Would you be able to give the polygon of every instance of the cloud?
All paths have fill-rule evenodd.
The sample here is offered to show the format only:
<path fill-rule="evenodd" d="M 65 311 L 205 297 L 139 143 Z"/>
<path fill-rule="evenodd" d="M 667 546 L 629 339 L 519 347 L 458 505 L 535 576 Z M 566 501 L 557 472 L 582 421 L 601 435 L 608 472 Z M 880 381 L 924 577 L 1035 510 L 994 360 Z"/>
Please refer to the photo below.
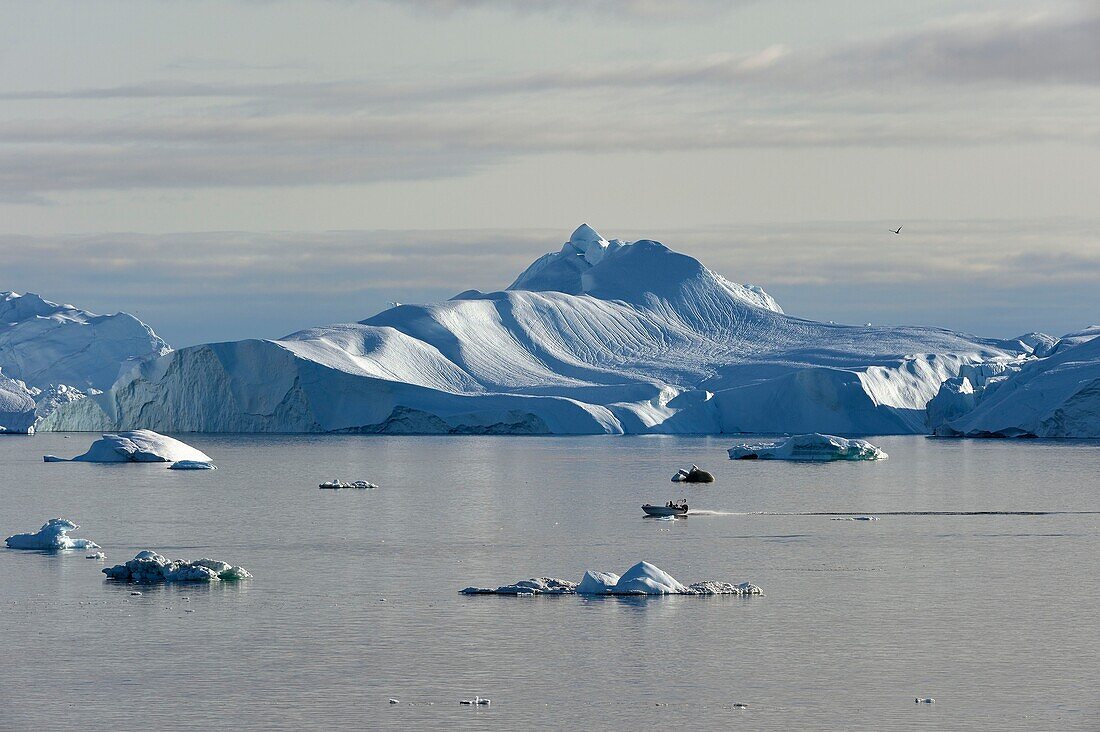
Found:
<path fill-rule="evenodd" d="M 61 191 L 146 188 L 196 188 L 353 184 L 462 176 L 518 156 L 562 152 L 674 152 L 727 149 L 841 147 L 946 147 L 1054 142 L 1096 146 L 1100 138 L 1100 9 L 1080 6 L 1071 12 L 961 16 L 911 31 L 824 51 L 771 46 L 754 53 L 563 66 L 526 72 L 398 82 L 367 79 L 292 83 L 217 83 L 181 80 L 66 90 L 25 90 L 0 93 L 4 117 L 0 119 L 0 203 L 38 203 Z M 477 0 L 422 0 L 423 7 L 450 11 L 486 4 Z M 639 13 L 652 4 L 626 4 Z M 17 116 L 25 102 L 30 116 Z"/>

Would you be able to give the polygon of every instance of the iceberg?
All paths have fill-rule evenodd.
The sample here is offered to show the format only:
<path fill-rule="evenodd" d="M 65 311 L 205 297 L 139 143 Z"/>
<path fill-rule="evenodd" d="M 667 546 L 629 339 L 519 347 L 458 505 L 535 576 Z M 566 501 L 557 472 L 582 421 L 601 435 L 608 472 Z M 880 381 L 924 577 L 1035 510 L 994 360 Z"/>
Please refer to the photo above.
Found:
<path fill-rule="evenodd" d="M 1008 378 L 985 388 L 972 409 L 936 428 L 935 434 L 943 436 L 966 437 L 1100 438 L 1100 336 L 1100 326 L 1061 338 L 1048 357 L 1026 363 Z"/>
<path fill-rule="evenodd" d="M 278 339 L 209 343 L 181 349 L 135 365 L 104 392 L 63 405 L 43 420 L 39 430 L 117 431 L 142 427 L 165 432 L 225 432 L 457 434 L 790 433 L 913 434 L 930 432 L 925 408 L 946 381 L 985 364 L 1016 364 L 1033 358 L 1040 341 L 982 339 L 937 328 L 849 326 L 816 322 L 785 314 L 779 304 L 758 286 L 734 283 L 694 259 L 653 240 L 609 240 L 584 224 L 559 249 L 536 260 L 505 290 L 485 293 L 470 289 L 443 303 L 398 305 L 359 322 L 309 328 Z"/>
<path fill-rule="evenodd" d="M 23 383 L 8 378 L 0 371 L 0 434 L 33 434 L 38 417 L 37 412 L 37 407 L 32 394 Z"/>
<path fill-rule="evenodd" d="M 46 522 L 38 532 L 17 534 L 6 538 L 6 545 L 12 549 L 54 551 L 76 549 L 98 549 L 99 545 L 90 540 L 73 538 L 68 536 L 68 532 L 77 530 L 79 526 L 71 521 L 60 518 L 54 518 Z"/>
<path fill-rule="evenodd" d="M 180 583 L 226 581 L 235 581 L 252 578 L 251 574 L 242 567 L 232 565 L 223 561 L 203 558 L 195 561 L 179 560 L 171 560 L 151 550 L 143 550 L 126 563 L 105 568 L 101 570 L 109 579 L 128 582 L 143 583 Z"/>
<path fill-rule="evenodd" d="M 76 462 L 113 463 L 124 462 L 141 462 L 204 463 L 209 468 L 213 468 L 212 458 L 183 442 L 149 430 L 135 430 L 123 432 L 103 434 L 101 438 L 93 443 L 86 453 L 70 459 Z M 65 460 L 48 454 L 43 460 L 47 462 L 60 462 Z M 194 469 L 194 467 L 184 467 L 176 469 Z"/>
<path fill-rule="evenodd" d="M 671 481 L 676 482 L 701 483 L 710 483 L 714 482 L 714 476 L 709 472 L 701 469 L 693 464 L 689 470 L 680 469 L 672 476 Z"/>
<path fill-rule="evenodd" d="M 685 586 L 663 570 L 648 562 L 641 561 L 631 567 L 621 576 L 611 573 L 588 570 L 579 583 L 553 578 L 534 578 L 495 588 L 469 587 L 460 590 L 461 594 L 474 595 L 487 594 L 521 596 L 534 595 L 582 595 L 587 596 L 610 595 L 737 595 L 746 596 L 763 594 L 761 588 L 750 583 L 733 584 L 724 582 L 706 581 Z"/>
<path fill-rule="evenodd" d="M 333 479 L 319 484 L 319 489 L 329 489 L 333 490 L 346 489 L 375 489 L 379 487 L 378 485 L 367 481 L 359 480 L 351 482 L 345 482 L 339 479 Z"/>
<path fill-rule="evenodd" d="M 729 448 L 728 453 L 731 460 L 779 460 L 815 462 L 880 460 L 888 458 L 887 452 L 862 439 L 847 439 L 831 435 L 813 433 L 796 435 L 779 440 L 742 443 Z"/>
<path fill-rule="evenodd" d="M 162 356 L 172 349 L 148 326 L 130 314 L 99 315 L 68 305 L 51 302 L 31 293 L 24 294 L 0 291 L 0 368 L 9 378 L 20 382 L 37 403 L 39 417 L 44 417 L 62 404 L 67 404 L 111 387 L 121 374 L 142 360 Z M 0 383 L 0 427 L 7 426 L 3 392 L 9 388 Z"/>

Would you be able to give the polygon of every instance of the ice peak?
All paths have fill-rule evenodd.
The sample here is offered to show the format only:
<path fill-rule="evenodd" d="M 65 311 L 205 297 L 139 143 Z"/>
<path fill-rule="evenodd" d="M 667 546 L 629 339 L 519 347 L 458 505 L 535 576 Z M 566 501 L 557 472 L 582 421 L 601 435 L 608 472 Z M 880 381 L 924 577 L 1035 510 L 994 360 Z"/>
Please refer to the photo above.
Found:
<path fill-rule="evenodd" d="M 586 223 L 583 223 L 576 228 L 570 237 L 569 242 L 573 244 L 584 243 L 600 243 L 607 244 L 606 240 L 594 229 Z"/>

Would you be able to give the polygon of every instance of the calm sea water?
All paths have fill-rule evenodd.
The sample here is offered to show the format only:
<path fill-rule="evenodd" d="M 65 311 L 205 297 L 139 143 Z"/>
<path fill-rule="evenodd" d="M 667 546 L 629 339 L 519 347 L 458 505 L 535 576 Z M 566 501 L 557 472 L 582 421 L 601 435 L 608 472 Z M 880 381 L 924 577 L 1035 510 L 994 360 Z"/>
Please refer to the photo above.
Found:
<path fill-rule="evenodd" d="M 69 517 L 117 563 L 148 547 L 174 557 L 215 557 L 248 567 L 256 578 L 238 585 L 149 587 L 137 598 L 128 586 L 107 583 L 84 551 L 56 555 L 0 549 L 0 729 L 168 730 L 172 729 L 609 728 L 657 724 L 702 729 L 745 725 L 753 729 L 1100 729 L 1100 514 L 1100 487 L 1100 445 L 1035 441 L 943 441 L 914 437 L 876 439 L 892 456 L 884 463 L 811 465 L 726 460 L 730 438 L 481 438 L 189 435 L 185 439 L 216 458 L 217 472 L 176 472 L 159 465 L 44 464 L 40 455 L 82 453 L 93 434 L 0 438 L 0 536 L 36 529 L 49 517 Z M 707 579 L 760 584 L 766 597 L 613 599 L 466 597 L 457 591 L 470 584 L 494 586 L 535 575 L 579 579 L 586 568 L 621 571 L 645 558 L 687 583 Z M 718 512 L 670 522 L 643 519 L 638 505 L 682 496 L 695 508 Z M 668 481 L 675 468 L 695 462 L 717 474 L 713 486 L 677 487 Z M 376 491 L 320 491 L 316 483 L 332 477 L 380 482 Z M 877 522 L 833 521 L 826 511 L 878 515 Z M 492 707 L 473 709 L 457 703 L 476 694 L 492 698 Z M 933 515 L 937 512 L 1043 512 L 1047 515 Z M 915 705 L 914 696 L 934 696 L 936 705 Z"/>

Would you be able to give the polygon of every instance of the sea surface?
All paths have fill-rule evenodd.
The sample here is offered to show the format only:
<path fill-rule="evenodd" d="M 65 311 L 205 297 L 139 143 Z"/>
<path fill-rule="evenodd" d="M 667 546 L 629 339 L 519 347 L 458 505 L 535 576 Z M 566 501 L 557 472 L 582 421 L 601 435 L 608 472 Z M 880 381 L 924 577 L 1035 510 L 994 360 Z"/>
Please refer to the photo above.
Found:
<path fill-rule="evenodd" d="M 0 536 L 35 530 L 51 516 L 70 518 L 118 564 L 146 547 L 172 557 L 223 559 L 251 570 L 254 580 L 205 586 L 132 587 L 107 581 L 84 551 L 50 554 L 0 549 L 0 729 L 158 730 L 447 729 L 609 729 L 657 725 L 689 729 L 1006 730 L 1098 730 L 1100 717 L 1100 444 L 1083 442 L 938 440 L 912 436 L 872 439 L 891 455 L 885 462 L 816 464 L 728 461 L 725 451 L 737 438 L 599 437 L 594 438 L 178 435 L 215 458 L 217 472 L 171 472 L 162 464 L 45 464 L 42 454 L 77 455 L 97 436 L 85 433 L 0 438 Z M 578 581 L 588 567 L 619 573 L 644 558 L 686 583 L 708 579 L 759 584 L 765 596 L 619 598 L 462 596 L 458 590 L 545 575 Z M 684 497 L 698 513 L 673 522 L 644 519 L 639 504 Z M 668 478 L 693 462 L 717 475 L 713 485 L 681 486 Z M 334 477 L 376 481 L 378 490 L 321 491 L 316 484 Z M 488 708 L 459 705 L 476 694 L 493 700 Z M 878 521 L 833 520 L 865 513 Z"/>

